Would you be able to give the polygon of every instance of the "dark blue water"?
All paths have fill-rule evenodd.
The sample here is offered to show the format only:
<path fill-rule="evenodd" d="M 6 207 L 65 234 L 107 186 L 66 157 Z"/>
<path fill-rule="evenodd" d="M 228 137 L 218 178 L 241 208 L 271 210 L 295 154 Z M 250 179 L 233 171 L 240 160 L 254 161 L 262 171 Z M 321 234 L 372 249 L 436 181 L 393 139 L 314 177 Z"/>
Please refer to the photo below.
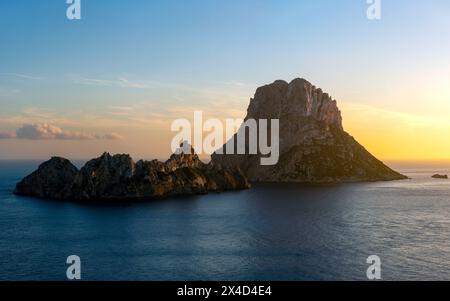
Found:
<path fill-rule="evenodd" d="M 66 276 L 66 258 L 70 255 L 79 255 L 82 261 L 82 278 L 87 280 L 366 280 L 367 256 L 378 255 L 382 261 L 382 277 L 386 280 L 450 280 L 450 181 L 430 179 L 435 170 L 406 170 L 412 180 L 384 183 L 353 184 L 327 187 L 302 187 L 298 185 L 282 185 L 260 186 L 248 191 L 135 204 L 120 204 L 116 206 L 82 205 L 16 197 L 11 193 L 17 181 L 37 167 L 37 162 L 0 162 L 0 280 L 64 280 Z"/>

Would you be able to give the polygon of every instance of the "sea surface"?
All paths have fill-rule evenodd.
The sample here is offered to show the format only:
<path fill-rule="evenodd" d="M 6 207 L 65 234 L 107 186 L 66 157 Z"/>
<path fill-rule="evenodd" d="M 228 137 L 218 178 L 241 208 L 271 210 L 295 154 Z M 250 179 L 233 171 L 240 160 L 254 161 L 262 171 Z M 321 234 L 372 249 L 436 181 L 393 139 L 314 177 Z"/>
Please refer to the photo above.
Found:
<path fill-rule="evenodd" d="M 450 180 L 430 179 L 437 172 L 450 174 L 450 168 L 401 167 L 401 171 L 412 179 L 392 182 L 347 184 L 331 186 L 261 185 L 245 191 L 131 204 L 125 203 L 109 206 L 68 203 L 19 197 L 12 194 L 16 182 L 39 166 L 37 162 L 27 161 L 17 162 L 0 162 L 0 280 L 66 280 L 66 260 L 69 255 L 78 255 L 81 259 L 81 275 L 83 280 L 365 280 L 368 256 L 377 255 L 381 260 L 381 275 L 384 280 L 450 280 Z"/>

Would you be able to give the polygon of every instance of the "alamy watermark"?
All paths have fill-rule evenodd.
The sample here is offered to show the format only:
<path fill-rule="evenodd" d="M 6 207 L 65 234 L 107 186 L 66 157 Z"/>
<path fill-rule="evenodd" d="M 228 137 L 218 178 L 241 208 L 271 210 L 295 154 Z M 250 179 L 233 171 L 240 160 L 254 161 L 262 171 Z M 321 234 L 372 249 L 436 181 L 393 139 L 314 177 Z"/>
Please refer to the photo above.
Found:
<path fill-rule="evenodd" d="M 67 258 L 66 263 L 70 265 L 67 269 L 66 272 L 66 276 L 68 280 L 81 280 L 81 260 L 79 256 L 75 255 L 72 255 Z"/>
<path fill-rule="evenodd" d="M 381 280 L 381 260 L 379 256 L 375 255 L 372 255 L 367 258 L 366 262 L 370 265 L 367 270 L 366 275 L 369 280 Z"/>
<path fill-rule="evenodd" d="M 66 13 L 67 19 L 72 20 L 80 20 L 81 18 L 81 0 L 66 0 L 66 3 L 69 5 L 66 11 Z"/>
<path fill-rule="evenodd" d="M 381 260 L 379 256 L 375 255 L 372 255 L 367 258 L 366 262 L 369 266 L 366 272 L 367 280 L 382 280 L 381 273 Z M 79 256 L 75 255 L 72 255 L 67 258 L 66 262 L 69 266 L 66 272 L 66 276 L 68 280 L 81 280 L 81 260 Z"/>
<path fill-rule="evenodd" d="M 81 0 L 65 0 L 68 5 L 66 12 L 67 19 L 72 20 L 81 20 Z M 367 5 L 368 5 L 366 13 L 368 19 L 371 20 L 380 20 L 381 18 L 381 4 L 382 0 L 366 0 Z"/>
<path fill-rule="evenodd" d="M 366 12 L 368 20 L 380 20 L 381 18 L 381 0 L 366 0 L 368 5 L 367 12 Z"/>
<path fill-rule="evenodd" d="M 210 154 L 214 153 L 228 155 L 236 154 L 241 155 L 247 154 L 252 155 L 261 155 L 261 165 L 274 165 L 278 163 L 279 157 L 279 119 L 273 119 L 269 120 L 265 119 L 248 119 L 244 121 L 243 119 L 226 119 L 225 126 L 220 119 L 203 119 L 203 113 L 200 111 L 194 111 L 194 123 L 186 119 L 179 119 L 172 121 L 171 130 L 177 133 L 172 140 L 171 145 L 172 152 L 177 153 L 182 142 L 189 142 L 183 144 L 183 147 L 190 148 L 188 144 L 192 145 L 197 154 Z M 231 139 L 226 142 L 224 137 L 233 135 L 237 130 L 237 139 Z M 181 149 L 186 153 L 190 152 L 190 149 Z M 205 132 L 208 134 L 204 137 Z M 270 128 L 270 136 L 268 132 Z"/>

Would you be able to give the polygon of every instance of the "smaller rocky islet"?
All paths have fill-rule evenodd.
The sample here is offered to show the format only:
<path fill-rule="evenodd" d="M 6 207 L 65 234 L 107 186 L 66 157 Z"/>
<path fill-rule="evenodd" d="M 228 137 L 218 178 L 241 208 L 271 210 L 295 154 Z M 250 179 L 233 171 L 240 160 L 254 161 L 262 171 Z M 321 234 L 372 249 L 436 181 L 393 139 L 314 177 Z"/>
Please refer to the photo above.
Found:
<path fill-rule="evenodd" d="M 201 161 L 191 146 L 191 152 L 183 152 L 181 146 L 179 151 L 174 154 L 165 163 L 157 160 L 149 161 L 139 161 L 135 163 L 129 155 L 112 155 L 105 153 L 101 156 L 86 163 L 80 170 L 67 159 L 59 157 L 54 157 L 40 165 L 38 169 L 16 185 L 15 194 L 19 195 L 60 200 L 85 201 L 96 200 L 140 200 L 159 199 L 174 196 L 182 196 L 246 189 L 250 188 L 250 184 L 239 168 L 226 168 L 212 163 L 206 164 Z"/>
<path fill-rule="evenodd" d="M 447 175 L 436 174 L 432 176 L 432 178 L 437 179 L 447 179 L 449 178 L 448 175 Z"/>

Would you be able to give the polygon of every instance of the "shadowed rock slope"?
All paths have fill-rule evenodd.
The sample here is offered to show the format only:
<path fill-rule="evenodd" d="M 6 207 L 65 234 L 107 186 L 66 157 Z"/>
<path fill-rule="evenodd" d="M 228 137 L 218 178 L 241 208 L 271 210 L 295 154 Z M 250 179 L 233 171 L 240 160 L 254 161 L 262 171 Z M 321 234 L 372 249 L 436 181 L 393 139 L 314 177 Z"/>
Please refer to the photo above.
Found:
<path fill-rule="evenodd" d="M 406 179 L 406 177 L 391 169 L 373 156 L 351 136 L 343 130 L 342 118 L 336 102 L 327 94 L 304 79 L 296 79 L 291 82 L 280 81 L 258 88 L 254 97 L 250 102 L 245 120 L 252 119 L 280 119 L 280 155 L 278 163 L 272 166 L 261 166 L 260 161 L 260 155 L 221 155 L 216 153 L 212 155 L 212 163 L 224 166 L 238 166 L 251 181 L 260 182 L 332 183 L 367 181 L 382 181 Z M 237 143 L 236 135 L 232 138 Z"/>

